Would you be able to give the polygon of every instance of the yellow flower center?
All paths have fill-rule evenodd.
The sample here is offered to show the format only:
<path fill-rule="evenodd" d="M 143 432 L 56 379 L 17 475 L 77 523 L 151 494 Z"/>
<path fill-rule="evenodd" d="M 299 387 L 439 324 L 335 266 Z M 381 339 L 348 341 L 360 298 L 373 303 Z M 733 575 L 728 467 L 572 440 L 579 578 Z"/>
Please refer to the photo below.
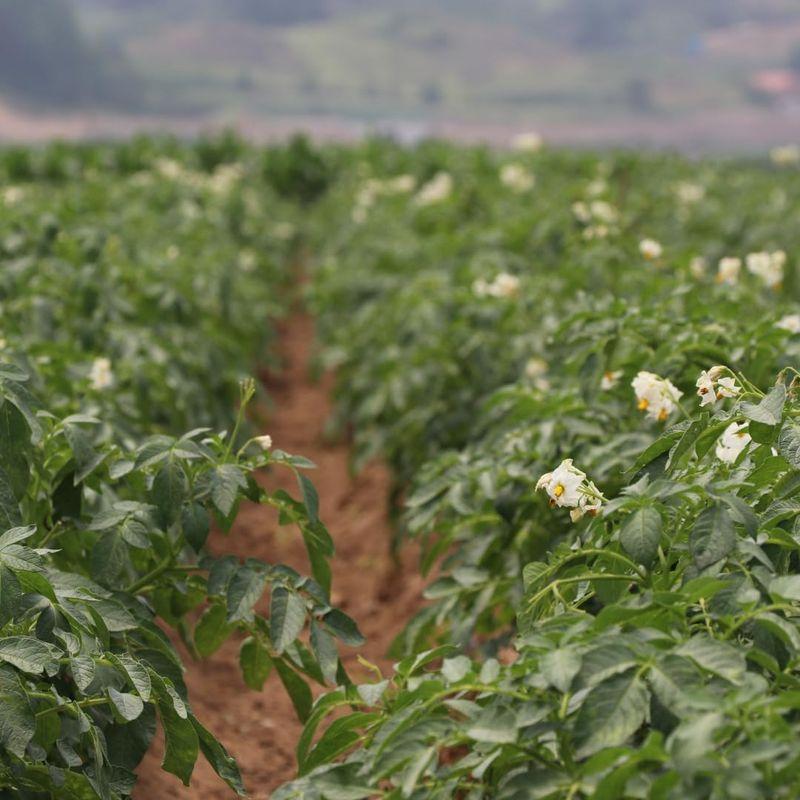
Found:
<path fill-rule="evenodd" d="M 553 494 L 558 498 L 562 496 L 565 490 L 565 487 L 561 484 L 557 484 L 553 491 Z"/>
<path fill-rule="evenodd" d="M 641 411 L 646 411 L 649 405 L 649 401 L 645 398 L 642 398 L 639 402 L 637 407 Z"/>
<path fill-rule="evenodd" d="M 659 414 L 658 417 L 658 421 L 664 421 L 668 418 L 668 413 L 666 409 L 662 409 Z"/>

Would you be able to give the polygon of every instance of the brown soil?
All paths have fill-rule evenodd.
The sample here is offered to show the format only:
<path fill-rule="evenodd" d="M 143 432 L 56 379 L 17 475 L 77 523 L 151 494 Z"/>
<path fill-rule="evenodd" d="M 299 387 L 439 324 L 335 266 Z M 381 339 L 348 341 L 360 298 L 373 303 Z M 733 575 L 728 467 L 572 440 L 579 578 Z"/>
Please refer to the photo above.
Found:
<path fill-rule="evenodd" d="M 279 380 L 266 380 L 276 408 L 267 427 L 276 447 L 311 458 L 319 468 L 310 475 L 320 493 L 321 512 L 338 550 L 333 563 L 333 602 L 356 619 L 367 641 L 360 649 L 343 648 L 346 667 L 356 681 L 372 679 L 357 661 L 358 654 L 388 671 L 391 662 L 384 655 L 393 638 L 420 605 L 423 583 L 416 568 L 416 553 L 405 552 L 402 564 L 396 564 L 389 553 L 390 529 L 385 511 L 389 480 L 386 468 L 374 463 L 356 476 L 351 476 L 348 445 L 324 441 L 323 429 L 330 412 L 331 375 L 318 382 L 310 380 L 308 365 L 313 343 L 313 324 L 309 317 L 297 314 L 283 324 L 281 349 L 286 367 Z M 276 675 L 271 675 L 260 694 L 245 687 L 238 670 L 238 641 L 230 641 L 206 661 L 196 662 L 178 645 L 187 667 L 185 676 L 194 713 L 222 741 L 239 763 L 250 796 L 259 800 L 270 797 L 271 790 L 295 774 L 294 748 L 302 728 Z M 283 562 L 309 574 L 303 544 L 295 530 L 279 528 L 271 508 L 253 505 L 242 509 L 232 532 L 226 537 L 217 532 L 210 545 L 214 552 L 256 557 L 271 563 Z M 137 800 L 160 800 L 166 798 L 217 800 L 234 797 L 200 756 L 189 789 L 160 769 L 162 743 L 159 739 L 139 769 L 140 780 L 134 795 Z M 261 475 L 263 485 L 298 493 L 293 476 L 276 473 Z"/>

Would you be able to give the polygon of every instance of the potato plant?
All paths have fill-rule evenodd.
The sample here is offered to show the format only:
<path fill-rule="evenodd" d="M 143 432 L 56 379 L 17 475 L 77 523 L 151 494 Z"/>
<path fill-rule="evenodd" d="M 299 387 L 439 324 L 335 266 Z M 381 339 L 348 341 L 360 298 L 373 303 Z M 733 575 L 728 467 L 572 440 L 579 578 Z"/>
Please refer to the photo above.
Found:
<path fill-rule="evenodd" d="M 423 571 L 435 571 L 425 607 L 396 642 L 399 663 L 377 683 L 341 687 L 317 700 L 298 748 L 300 776 L 277 793 L 278 798 L 663 798 L 792 797 L 798 793 L 796 713 L 793 698 L 798 643 L 796 583 L 798 343 L 796 231 L 785 223 L 800 213 L 795 177 L 766 164 L 738 160 L 689 162 L 668 155 L 548 153 L 502 155 L 429 143 L 411 154 L 384 143 L 363 148 L 356 173 L 321 203 L 317 235 L 321 256 L 308 296 L 321 321 L 321 358 L 339 369 L 339 425 L 352 431 L 360 458 L 382 454 L 395 469 L 401 535 L 423 539 Z"/>
<path fill-rule="evenodd" d="M 302 719 L 312 704 L 308 682 L 346 683 L 337 644 L 362 642 L 356 623 L 330 604 L 332 541 L 318 513 L 319 499 L 306 473 L 315 465 L 256 432 L 247 416 L 258 387 L 245 376 L 262 354 L 294 264 L 288 219 L 278 234 L 260 221 L 267 204 L 280 216 L 290 213 L 243 164 L 228 159 L 250 153 L 224 139 L 187 146 L 144 140 L 117 147 L 58 147 L 2 153 L 0 164 L 11 184 L 0 185 L 0 293 L 4 313 L 0 362 L 0 672 L 0 793 L 22 798 L 124 798 L 134 789 L 136 769 L 160 724 L 166 738 L 163 768 L 187 784 L 200 753 L 235 793 L 245 793 L 238 767 L 223 746 L 193 713 L 173 640 L 179 636 L 194 657 L 208 656 L 233 635 L 240 640 L 239 660 L 245 684 L 258 691 L 274 669 Z M 312 576 L 303 576 L 285 565 L 212 553 L 205 545 L 212 528 L 229 532 L 243 502 L 273 506 L 281 524 L 294 526 L 306 545 Z M 266 491 L 253 477 L 261 469 L 289 470 L 296 476 L 298 492 Z"/>

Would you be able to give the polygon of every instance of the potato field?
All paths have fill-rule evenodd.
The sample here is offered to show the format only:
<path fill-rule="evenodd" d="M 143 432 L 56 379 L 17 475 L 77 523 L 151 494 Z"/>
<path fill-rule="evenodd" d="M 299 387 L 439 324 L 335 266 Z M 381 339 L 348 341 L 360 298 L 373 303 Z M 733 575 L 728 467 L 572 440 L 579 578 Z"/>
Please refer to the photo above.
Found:
<path fill-rule="evenodd" d="M 800 797 L 800 156 L 790 147 L 752 158 L 696 158 L 628 150 L 596 152 L 552 148 L 531 133 L 504 150 L 429 140 L 410 147 L 377 137 L 355 144 L 314 144 L 303 138 L 259 148 L 228 132 L 187 142 L 169 138 L 0 150 L 0 796 L 25 800 L 272 797 L 276 800 L 628 800 L 743 800 Z M 291 757 L 268 768 L 261 759 L 281 741 L 291 740 Z M 220 678 L 195 684 L 209 658 Z M 291 346 L 292 331 L 307 338 L 307 352 Z M 334 479 L 352 488 L 333 499 Z"/>

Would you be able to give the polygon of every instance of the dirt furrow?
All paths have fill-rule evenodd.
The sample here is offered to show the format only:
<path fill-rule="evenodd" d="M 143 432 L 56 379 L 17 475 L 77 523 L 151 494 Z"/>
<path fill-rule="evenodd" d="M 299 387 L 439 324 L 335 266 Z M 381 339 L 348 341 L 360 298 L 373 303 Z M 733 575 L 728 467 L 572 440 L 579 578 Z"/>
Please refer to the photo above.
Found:
<path fill-rule="evenodd" d="M 386 649 L 421 602 L 423 583 L 416 570 L 415 554 L 407 551 L 401 564 L 394 563 L 389 552 L 390 531 L 385 510 L 389 479 L 386 469 L 375 463 L 354 477 L 350 474 L 349 451 L 347 444 L 326 442 L 322 432 L 330 411 L 331 375 L 319 381 L 311 380 L 308 367 L 314 340 L 313 320 L 304 314 L 293 315 L 281 326 L 281 348 L 285 369 L 277 379 L 265 376 L 274 406 L 266 428 L 276 447 L 311 458 L 319 468 L 310 475 L 320 494 L 322 516 L 335 542 L 337 553 L 333 563 L 333 602 L 355 618 L 368 640 L 360 649 L 345 648 L 345 661 L 353 677 L 367 680 L 369 674 L 355 661 L 358 654 L 386 669 L 390 663 L 385 656 Z M 195 714 L 220 739 L 239 762 L 251 798 L 267 799 L 274 788 L 295 773 L 294 747 L 301 729 L 289 700 L 274 673 L 259 694 L 244 686 L 237 665 L 239 641 L 230 641 L 206 661 L 196 662 L 179 646 L 187 667 L 185 676 Z M 256 557 L 271 563 L 284 562 L 308 574 L 308 566 L 301 539 L 295 530 L 279 528 L 273 509 L 254 505 L 243 507 L 230 535 L 214 534 L 211 546 L 214 552 Z M 200 757 L 189 789 L 182 786 L 177 779 L 160 770 L 162 746 L 159 740 L 139 768 L 140 781 L 134 796 L 139 800 L 169 798 L 217 800 L 234 796 Z M 297 492 L 293 477 L 275 472 L 259 476 L 265 486 Z"/>

